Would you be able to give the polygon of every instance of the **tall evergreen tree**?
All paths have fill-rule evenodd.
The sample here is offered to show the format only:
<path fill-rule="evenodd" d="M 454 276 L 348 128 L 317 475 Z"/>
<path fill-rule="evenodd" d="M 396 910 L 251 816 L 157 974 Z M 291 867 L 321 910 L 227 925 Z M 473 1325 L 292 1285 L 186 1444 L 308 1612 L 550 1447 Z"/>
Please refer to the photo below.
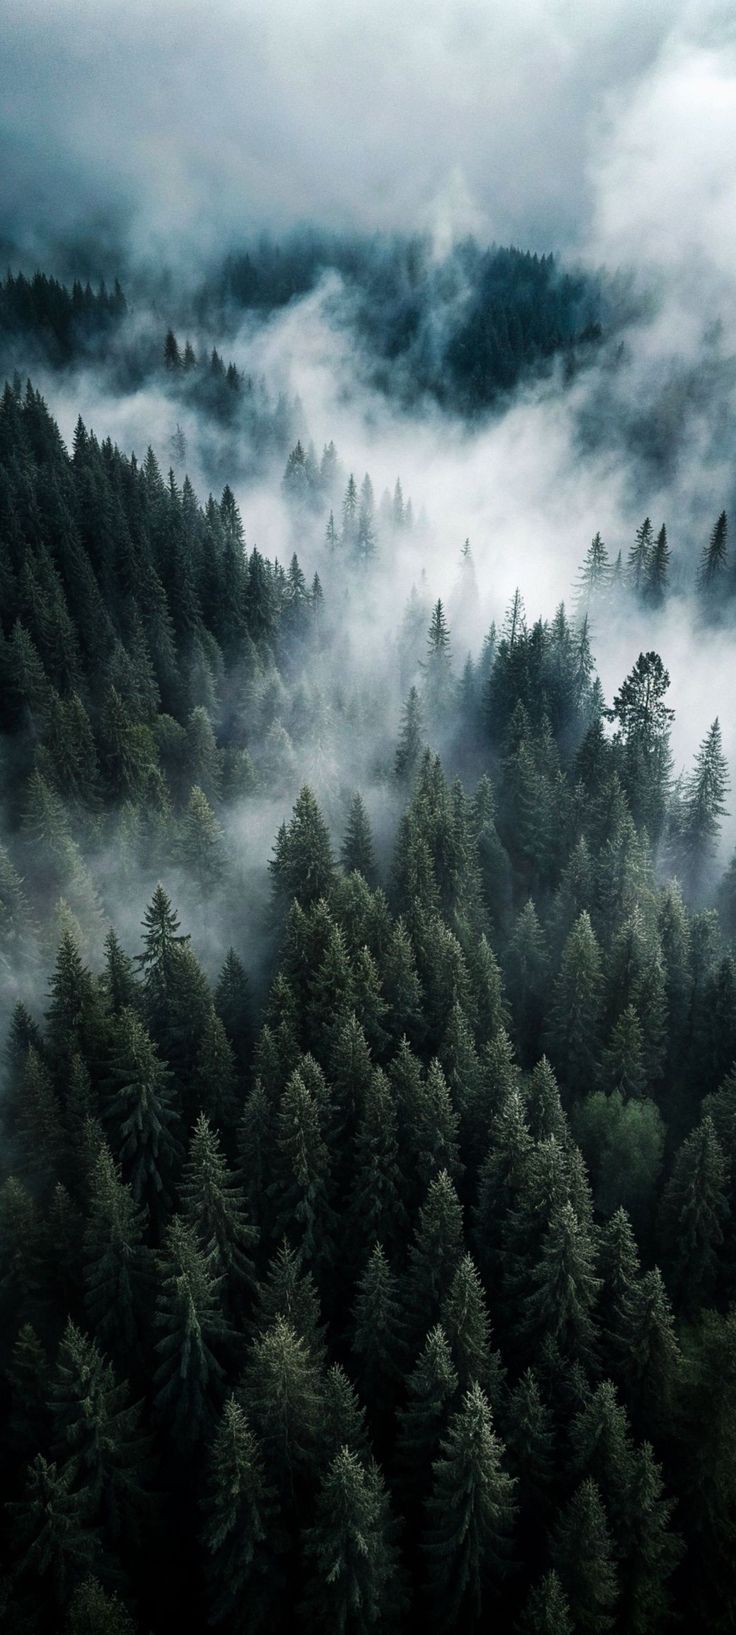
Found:
<path fill-rule="evenodd" d="M 433 1485 L 427 1504 L 428 1522 L 423 1545 L 429 1562 L 429 1588 L 439 1628 L 474 1630 L 489 1610 L 507 1564 L 509 1537 L 514 1516 L 513 1481 L 503 1467 L 504 1449 L 493 1428 L 491 1410 L 481 1388 L 476 1383 L 467 1392 L 459 1409 L 454 1413 L 433 1466 Z"/>

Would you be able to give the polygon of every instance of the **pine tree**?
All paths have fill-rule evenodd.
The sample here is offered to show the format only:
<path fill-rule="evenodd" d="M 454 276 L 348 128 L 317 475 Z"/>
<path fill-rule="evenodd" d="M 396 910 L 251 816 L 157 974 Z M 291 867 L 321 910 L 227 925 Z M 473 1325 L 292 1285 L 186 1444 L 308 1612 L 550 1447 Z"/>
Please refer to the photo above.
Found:
<path fill-rule="evenodd" d="M 252 1046 L 252 1024 L 250 990 L 245 968 L 234 949 L 230 948 L 227 953 L 216 985 L 214 997 L 215 1007 L 234 1052 L 237 1065 L 242 1070 L 249 1063 Z"/>
<path fill-rule="evenodd" d="M 486 1158 L 480 1170 L 476 1203 L 473 1216 L 474 1238 L 479 1264 L 487 1286 L 495 1301 L 501 1291 L 508 1268 L 506 1260 L 507 1240 L 506 1225 L 511 1212 L 517 1207 L 525 1184 L 532 1144 L 521 1096 L 516 1092 L 507 1097 L 492 1126 L 490 1142 Z"/>
<path fill-rule="evenodd" d="M 323 1463 L 328 1465 L 342 1447 L 347 1447 L 363 1461 L 367 1461 L 369 1453 L 369 1440 L 366 1425 L 366 1409 L 361 1405 L 356 1391 L 347 1374 L 340 1364 L 334 1364 L 326 1372 L 323 1382 L 322 1419 L 320 1434 L 320 1447 Z"/>
<path fill-rule="evenodd" d="M 354 1155 L 354 1177 L 349 1206 L 351 1237 L 361 1264 L 368 1248 L 379 1239 L 390 1254 L 404 1241 L 407 1228 L 407 1218 L 402 1196 L 402 1183 L 399 1161 L 397 1118 L 393 1093 L 386 1075 L 379 1069 L 371 1075 L 356 1132 Z"/>
<path fill-rule="evenodd" d="M 38 1453 L 28 1468 L 23 1499 L 13 1502 L 11 1512 L 17 1547 L 16 1573 L 21 1580 L 29 1579 L 37 1589 L 40 1582 L 55 1608 L 62 1610 L 75 1583 L 85 1575 L 96 1562 L 100 1553 L 99 1539 L 88 1519 L 86 1494 L 73 1491 L 71 1473 L 58 1471 L 56 1466 Z"/>
<path fill-rule="evenodd" d="M 130 1186 L 124 1184 L 107 1146 L 103 1145 L 95 1158 L 90 1178 L 90 1195 L 83 1249 L 86 1308 L 99 1343 L 119 1361 L 132 1359 L 138 1350 L 149 1294 L 151 1275 L 149 1252 L 145 1244 L 146 1212 L 136 1204 Z"/>
<path fill-rule="evenodd" d="M 443 1170 L 430 1182 L 425 1202 L 421 1208 L 409 1256 L 407 1300 L 414 1332 L 425 1332 L 438 1318 L 442 1302 L 449 1291 L 462 1251 L 462 1208 L 447 1170 Z"/>
<path fill-rule="evenodd" d="M 601 965 L 599 948 L 587 911 L 582 911 L 566 942 L 559 974 L 553 988 L 548 1016 L 547 1036 L 550 1054 L 566 1088 L 572 1093 L 583 1092 L 591 1087 L 595 1077 L 599 1020 L 601 1008 Z"/>
<path fill-rule="evenodd" d="M 162 885 L 158 884 L 144 916 L 143 952 L 135 956 L 143 977 L 144 992 L 149 1014 L 154 1016 L 165 1002 L 172 978 L 177 949 L 185 947 L 189 942 L 189 935 L 179 935 L 180 922 Z"/>
<path fill-rule="evenodd" d="M 441 1308 L 441 1323 L 450 1344 L 452 1357 L 462 1393 L 475 1383 L 480 1385 L 497 1411 L 502 1397 L 504 1372 L 498 1353 L 492 1350 L 490 1318 L 481 1281 L 471 1256 L 467 1253 L 459 1262 Z"/>
<path fill-rule="evenodd" d="M 636 531 L 635 541 L 630 550 L 627 564 L 629 584 L 638 596 L 644 591 L 650 570 L 651 554 L 654 548 L 652 526 L 648 516 Z"/>
<path fill-rule="evenodd" d="M 661 1221 L 663 1242 L 671 1271 L 672 1284 L 686 1310 L 692 1313 L 712 1297 L 718 1282 L 720 1255 L 729 1208 L 726 1192 L 726 1165 L 711 1117 L 706 1117 L 679 1149 L 663 1199 Z"/>
<path fill-rule="evenodd" d="M 248 1219 L 243 1199 L 234 1176 L 228 1169 L 217 1133 L 211 1127 L 205 1115 L 201 1113 L 191 1134 L 188 1160 L 184 1167 L 181 1195 L 184 1217 L 195 1230 L 200 1247 L 217 1275 L 223 1279 L 223 1287 L 230 1309 L 237 1314 L 243 1299 L 254 1289 L 255 1273 L 252 1255 L 259 1236 Z"/>
<path fill-rule="evenodd" d="M 579 1221 L 571 1202 L 566 1202 L 552 1212 L 542 1245 L 540 1260 L 531 1273 L 531 1290 L 526 1303 L 525 1323 L 529 1336 L 539 1340 L 548 1335 L 555 1341 L 563 1356 L 588 1362 L 594 1357 L 595 1333 L 592 1315 L 600 1283 L 594 1272 L 594 1249 L 589 1235 Z"/>
<path fill-rule="evenodd" d="M 124 1181 L 129 1183 L 136 1203 L 146 1205 L 153 1220 L 159 1219 L 170 1197 L 173 1174 L 180 1154 L 179 1123 L 172 1101 L 171 1077 L 145 1028 L 133 1011 L 124 1009 L 117 1020 L 113 1035 L 105 1114 L 115 1155 L 120 1161 Z"/>
<path fill-rule="evenodd" d="M 243 1404 L 263 1447 L 265 1467 L 283 1499 L 289 1502 L 305 1476 L 314 1470 L 322 1408 L 321 1384 L 318 1369 L 306 1343 L 282 1317 L 277 1317 L 273 1324 L 255 1338 L 248 1356 L 241 1392 Z"/>
<path fill-rule="evenodd" d="M 248 1628 L 257 1631 L 267 1627 L 274 1610 L 276 1587 L 274 1581 L 279 1547 L 278 1514 L 274 1490 L 269 1484 L 262 1452 L 244 1411 L 234 1395 L 229 1397 L 223 1408 L 211 1446 L 206 1487 L 202 1505 L 206 1517 L 202 1538 L 208 1552 L 209 1620 L 214 1625 L 235 1623 L 247 1617 Z"/>
<path fill-rule="evenodd" d="M 640 1267 L 638 1248 L 629 1217 L 624 1207 L 619 1207 L 602 1228 L 599 1240 L 598 1268 L 601 1278 L 600 1305 L 600 1317 L 607 1359 L 616 1378 L 628 1350 L 630 1328 L 639 1285 Z"/>
<path fill-rule="evenodd" d="M 206 903 L 222 884 L 226 875 L 227 864 L 223 831 L 203 790 L 194 785 L 180 828 L 179 848 L 182 864 L 196 885 L 201 899 Z"/>
<path fill-rule="evenodd" d="M 666 599 L 668 587 L 668 578 L 670 559 L 670 551 L 667 539 L 666 527 L 662 525 L 650 553 L 644 584 L 644 595 L 647 602 L 654 607 L 661 607 Z"/>
<path fill-rule="evenodd" d="M 506 987 L 514 1016 L 515 1032 L 522 1062 L 526 1064 L 536 1060 L 548 977 L 548 961 L 545 937 L 532 901 L 529 900 L 518 917 L 509 943 L 504 964 Z"/>
<path fill-rule="evenodd" d="M 406 1339 L 399 1281 L 392 1269 L 381 1244 L 376 1242 L 356 1285 L 351 1339 L 352 1349 L 357 1361 L 357 1372 L 366 1400 L 372 1405 L 391 1400 L 394 1387 L 400 1379 Z"/>
<path fill-rule="evenodd" d="M 295 805 L 291 822 L 282 830 L 277 838 L 274 857 L 270 865 L 274 886 L 280 901 L 286 905 L 295 897 L 305 907 L 328 894 L 334 875 L 334 868 L 329 834 L 313 793 L 308 787 L 303 787 Z"/>
<path fill-rule="evenodd" d="M 106 997 L 113 1013 L 117 1018 L 124 1009 L 135 1009 L 139 999 L 138 989 L 135 980 L 132 960 L 122 947 L 113 929 L 106 935 L 105 944 L 106 961 L 104 981 Z"/>
<path fill-rule="evenodd" d="M 341 543 L 350 547 L 355 544 L 357 535 L 358 493 L 354 475 L 350 473 L 342 507 L 342 522 Z"/>
<path fill-rule="evenodd" d="M 574 1627 L 582 1635 L 602 1635 L 614 1626 L 613 1614 L 617 1597 L 617 1582 L 613 1550 L 604 1507 L 594 1479 L 585 1478 L 563 1511 L 552 1536 L 550 1552 L 553 1564 L 568 1598 Z"/>
<path fill-rule="evenodd" d="M 343 867 L 348 872 L 356 870 L 361 873 L 370 886 L 376 885 L 377 874 L 373 842 L 368 817 L 361 795 L 357 792 L 352 798 L 341 856 Z"/>
<path fill-rule="evenodd" d="M 513 1481 L 503 1467 L 504 1449 L 494 1431 L 490 1407 L 479 1384 L 469 1388 L 459 1409 L 453 1414 L 433 1467 L 433 1485 L 427 1504 L 428 1523 L 423 1544 L 429 1563 L 429 1588 L 438 1628 L 473 1630 L 487 1614 L 506 1567 L 510 1532 L 514 1516 Z"/>
<path fill-rule="evenodd" d="M 574 1635 L 569 1605 L 557 1573 L 553 1570 L 544 1575 L 541 1581 L 530 1592 L 518 1630 L 518 1635 Z"/>
<path fill-rule="evenodd" d="M 407 784 L 411 782 L 418 768 L 423 750 L 423 726 L 421 704 L 416 686 L 412 686 L 405 706 L 398 745 L 395 756 L 395 770 L 397 778 Z"/>
<path fill-rule="evenodd" d="M 148 1461 L 147 1446 L 140 1429 L 141 1404 L 131 1404 L 128 1383 L 120 1383 L 96 1345 L 69 1318 L 61 1340 L 51 1392 L 54 1447 L 61 1476 L 71 1474 L 75 1491 L 84 1494 L 89 1516 L 101 1526 L 107 1540 L 136 1539 L 145 1502 L 145 1478 Z"/>
<path fill-rule="evenodd" d="M 380 974 L 382 988 L 388 1008 L 387 1025 L 397 1042 L 406 1037 L 416 1043 L 421 1037 L 424 1029 L 422 1013 L 422 986 L 418 975 L 414 950 L 404 919 L 400 917 L 392 927 L 387 945 L 382 953 Z"/>
<path fill-rule="evenodd" d="M 726 568 L 728 551 L 727 544 L 728 525 L 726 512 L 722 511 L 714 526 L 708 543 L 703 550 L 699 571 L 698 581 L 701 592 L 710 600 L 716 595 L 719 587 L 722 583 Z"/>
<path fill-rule="evenodd" d="M 433 609 L 427 640 L 427 657 L 424 664 L 425 682 L 425 695 L 431 715 L 436 719 L 441 717 L 448 707 L 452 680 L 450 637 L 442 601 L 438 600 Z"/>
<path fill-rule="evenodd" d="M 607 1092 L 619 1092 L 625 1099 L 643 1095 L 646 1090 L 647 1081 L 644 1063 L 642 1030 L 637 1011 L 633 1004 L 628 1004 L 614 1024 L 608 1043 L 601 1056 L 600 1082 Z"/>
<path fill-rule="evenodd" d="M 235 1058 L 224 1025 L 214 1008 L 210 1008 L 203 1026 L 188 1090 L 185 1099 L 191 1116 L 197 1108 L 219 1129 L 224 1132 L 232 1128 L 237 1103 Z"/>
<path fill-rule="evenodd" d="M 367 1630 L 394 1628 L 401 1603 L 398 1580 L 398 1555 L 393 1541 L 388 1502 L 380 1473 L 375 1465 L 366 1469 L 354 1452 L 345 1446 L 337 1452 L 321 1482 L 317 1496 L 315 1521 L 305 1532 L 304 1546 L 309 1568 L 302 1613 L 305 1628 L 323 1629 L 325 1620 L 336 1635 L 363 1635 Z"/>
<path fill-rule="evenodd" d="M 159 1358 L 155 1374 L 155 1406 L 158 1413 L 171 1423 L 177 1444 L 188 1450 L 212 1423 L 224 1370 L 218 1354 L 228 1335 L 221 1305 L 221 1278 L 216 1275 L 211 1260 L 199 1246 L 194 1228 L 178 1215 L 169 1224 L 159 1265 L 159 1284 L 155 1320 L 161 1335 L 154 1348 Z"/>
<path fill-rule="evenodd" d="M 518 1484 L 518 1498 L 522 1521 L 534 1522 L 548 1513 L 555 1466 L 555 1431 L 554 1416 L 541 1395 L 536 1374 L 530 1367 L 520 1378 L 509 1399 L 505 1428 L 508 1451 L 509 1467 Z"/>
<path fill-rule="evenodd" d="M 273 1190 L 276 1218 L 276 1236 L 288 1231 L 298 1236 L 298 1246 L 306 1262 L 321 1272 L 331 1259 L 334 1227 L 331 1200 L 330 1155 L 323 1135 L 320 1106 L 301 1073 L 295 1072 L 290 1078 L 281 1098 L 277 1127 L 278 1156 Z"/>
<path fill-rule="evenodd" d="M 712 860 L 720 827 L 719 819 L 727 814 L 724 799 L 729 786 L 728 764 L 722 748 L 720 725 L 716 717 L 697 753 L 693 770 L 686 782 L 683 795 L 678 846 L 685 886 L 691 900 L 698 896 L 704 877 Z"/>
<path fill-rule="evenodd" d="M 588 549 L 579 574 L 576 595 L 576 609 L 579 614 L 586 615 L 600 603 L 610 585 L 611 569 L 608 551 L 599 533 L 596 533 Z"/>

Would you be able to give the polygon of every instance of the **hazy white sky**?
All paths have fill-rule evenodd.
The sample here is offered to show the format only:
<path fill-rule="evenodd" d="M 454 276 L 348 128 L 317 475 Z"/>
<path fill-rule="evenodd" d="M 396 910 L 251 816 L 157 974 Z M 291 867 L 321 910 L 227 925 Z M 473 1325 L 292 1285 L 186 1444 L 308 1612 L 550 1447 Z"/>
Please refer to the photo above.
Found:
<path fill-rule="evenodd" d="M 615 259 L 653 244 L 668 257 L 679 251 L 687 217 L 696 243 L 704 218 L 729 258 L 736 229 L 728 161 L 736 136 L 733 7 L 674 0 L 595 0 L 402 0 L 215 0 L 6 0 L 2 9 L 0 226 L 11 221 L 31 235 L 42 227 L 65 228 L 114 202 L 135 220 L 142 246 L 171 246 L 172 237 L 205 250 L 226 234 L 313 220 L 338 226 L 430 229 L 441 243 L 471 228 L 484 237 L 539 247 L 585 246 Z"/>

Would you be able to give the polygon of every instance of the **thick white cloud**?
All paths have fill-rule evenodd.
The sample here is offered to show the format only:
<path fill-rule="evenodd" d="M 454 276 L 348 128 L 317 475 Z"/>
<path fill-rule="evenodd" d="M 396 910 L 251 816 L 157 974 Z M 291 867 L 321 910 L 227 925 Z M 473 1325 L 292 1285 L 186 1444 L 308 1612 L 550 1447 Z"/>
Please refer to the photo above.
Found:
<path fill-rule="evenodd" d="M 0 85 L 7 163 L 0 198 L 27 224 L 65 225 L 112 197 L 134 212 L 147 245 L 175 236 L 208 247 L 220 234 L 313 219 L 337 225 L 436 229 L 441 239 L 471 227 L 492 238 L 555 246 L 577 240 L 595 208 L 589 180 L 590 149 L 606 99 L 639 84 L 655 66 L 681 16 L 676 0 L 644 8 L 635 0 L 613 0 L 587 9 L 570 0 L 410 0 L 341 0 L 208 0 L 164 0 L 154 7 L 129 0 L 6 0 Z"/>

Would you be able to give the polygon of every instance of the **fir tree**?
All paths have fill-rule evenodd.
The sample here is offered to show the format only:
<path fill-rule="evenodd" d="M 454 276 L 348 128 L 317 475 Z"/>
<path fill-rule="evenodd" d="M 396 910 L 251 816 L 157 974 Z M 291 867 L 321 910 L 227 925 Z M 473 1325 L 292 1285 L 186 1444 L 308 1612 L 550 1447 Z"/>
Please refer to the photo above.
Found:
<path fill-rule="evenodd" d="M 202 1505 L 206 1519 L 202 1537 L 208 1553 L 209 1620 L 213 1625 L 230 1624 L 247 1616 L 248 1626 L 255 1631 L 266 1628 L 274 1606 L 277 1557 L 280 1542 L 275 1494 L 268 1481 L 262 1453 L 241 1405 L 230 1395 L 223 1408 L 211 1446 L 206 1487 Z"/>
<path fill-rule="evenodd" d="M 259 1236 L 250 1222 L 236 1180 L 227 1167 L 218 1137 L 202 1113 L 191 1134 L 188 1161 L 184 1167 L 181 1193 L 184 1216 L 195 1231 L 201 1248 L 218 1276 L 222 1277 L 229 1304 L 235 1312 L 256 1283 L 252 1254 Z"/>
<path fill-rule="evenodd" d="M 429 1563 L 429 1588 L 439 1627 L 474 1629 L 488 1610 L 505 1571 L 514 1512 L 513 1481 L 503 1468 L 503 1447 L 493 1429 L 491 1410 L 479 1384 L 469 1388 L 459 1409 L 453 1414 L 433 1467 L 433 1485 L 427 1504 L 428 1523 L 423 1544 Z"/>
<path fill-rule="evenodd" d="M 369 885 L 375 885 L 377 875 L 372 836 L 366 810 L 360 794 L 356 793 L 352 798 L 346 831 L 341 854 L 341 860 L 346 872 L 356 870 L 361 873 Z"/>
<path fill-rule="evenodd" d="M 365 1468 L 355 1453 L 345 1446 L 337 1452 L 319 1486 L 314 1524 L 306 1531 L 304 1546 L 309 1568 L 303 1612 L 306 1628 L 323 1628 L 325 1618 L 338 1635 L 364 1635 L 365 1631 L 394 1626 L 401 1601 L 399 1592 L 397 1552 L 392 1539 L 388 1503 L 382 1479 L 376 1467 Z"/>
<path fill-rule="evenodd" d="M 159 1359 L 155 1375 L 155 1405 L 159 1414 L 172 1423 L 174 1434 L 184 1449 L 194 1446 L 202 1432 L 212 1424 L 224 1370 L 218 1354 L 228 1334 L 221 1307 L 221 1277 L 216 1276 L 211 1258 L 200 1248 L 195 1231 L 183 1218 L 175 1216 L 169 1225 L 159 1265 L 159 1285 L 155 1321 L 160 1334 L 155 1347 Z"/>

